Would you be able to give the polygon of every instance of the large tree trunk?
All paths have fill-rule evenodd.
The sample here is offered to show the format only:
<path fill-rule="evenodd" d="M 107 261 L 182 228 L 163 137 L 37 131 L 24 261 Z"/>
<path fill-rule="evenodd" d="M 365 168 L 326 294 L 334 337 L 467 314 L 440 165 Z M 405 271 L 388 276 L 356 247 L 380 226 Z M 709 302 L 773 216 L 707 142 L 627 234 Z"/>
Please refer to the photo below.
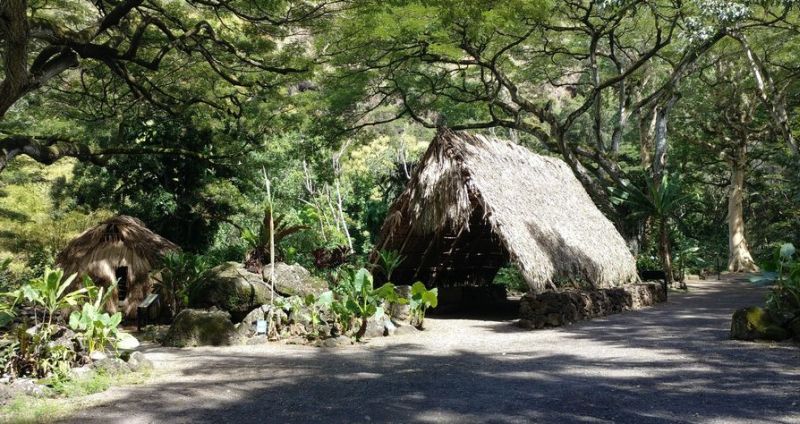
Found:
<path fill-rule="evenodd" d="M 659 187 L 666 168 L 668 148 L 667 134 L 668 124 L 668 118 L 670 111 L 677 100 L 677 96 L 673 94 L 665 104 L 656 108 L 655 129 L 655 153 L 653 159 L 652 174 L 656 188 Z"/>
<path fill-rule="evenodd" d="M 745 226 L 743 208 L 743 193 L 746 170 L 746 144 L 741 144 L 736 147 L 734 154 L 730 161 L 731 171 L 731 177 L 728 196 L 728 214 L 727 218 L 729 233 L 729 252 L 728 271 L 735 272 L 753 272 L 758 271 L 748 247 L 745 235 Z"/>
<path fill-rule="evenodd" d="M 656 121 L 656 116 L 654 108 L 649 110 L 641 109 L 638 120 L 640 149 L 640 162 L 643 170 L 646 172 L 650 170 L 652 166 L 652 152 L 654 149 L 654 144 Z"/>
<path fill-rule="evenodd" d="M 672 262 L 668 230 L 666 220 L 662 218 L 659 223 L 659 233 L 660 237 L 659 248 L 659 254 L 661 258 L 663 270 L 665 273 L 665 278 L 668 285 L 671 286 L 674 284 L 674 276 L 672 268 Z"/>

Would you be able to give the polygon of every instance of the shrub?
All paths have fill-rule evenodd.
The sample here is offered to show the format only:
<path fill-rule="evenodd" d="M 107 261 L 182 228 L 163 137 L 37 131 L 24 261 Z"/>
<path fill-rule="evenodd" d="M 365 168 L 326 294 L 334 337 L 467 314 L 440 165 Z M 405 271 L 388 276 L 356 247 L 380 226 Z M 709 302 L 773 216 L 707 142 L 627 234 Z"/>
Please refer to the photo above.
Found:
<path fill-rule="evenodd" d="M 210 264 L 203 256 L 180 252 L 171 252 L 162 259 L 162 267 L 153 273 L 153 278 L 156 282 L 156 290 L 170 309 L 174 316 L 188 304 L 189 295 L 194 286 L 202 279 L 210 268 Z"/>

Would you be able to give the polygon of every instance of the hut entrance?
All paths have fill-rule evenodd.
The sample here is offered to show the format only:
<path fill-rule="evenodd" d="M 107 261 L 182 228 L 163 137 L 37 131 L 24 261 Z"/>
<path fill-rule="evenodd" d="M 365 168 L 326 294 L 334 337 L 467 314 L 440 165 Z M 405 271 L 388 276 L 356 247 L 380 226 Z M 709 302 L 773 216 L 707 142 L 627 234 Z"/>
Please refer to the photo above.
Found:
<path fill-rule="evenodd" d="M 460 229 L 443 229 L 438 232 L 421 237 L 412 235 L 408 240 L 406 258 L 393 274 L 393 281 L 399 284 L 410 284 L 416 281 L 423 281 L 429 287 L 437 287 L 439 292 L 439 306 L 430 312 L 436 315 L 462 315 L 466 313 L 483 317 L 495 316 L 498 308 L 508 309 L 507 294 L 504 286 L 493 284 L 498 271 L 509 262 L 509 255 L 489 223 L 483 208 L 477 205 L 471 212 L 468 224 Z"/>
<path fill-rule="evenodd" d="M 128 285 L 129 281 L 128 274 L 128 267 L 126 266 L 116 268 L 115 273 L 115 277 L 117 281 L 118 300 L 123 302 L 126 298 L 128 293 Z"/>

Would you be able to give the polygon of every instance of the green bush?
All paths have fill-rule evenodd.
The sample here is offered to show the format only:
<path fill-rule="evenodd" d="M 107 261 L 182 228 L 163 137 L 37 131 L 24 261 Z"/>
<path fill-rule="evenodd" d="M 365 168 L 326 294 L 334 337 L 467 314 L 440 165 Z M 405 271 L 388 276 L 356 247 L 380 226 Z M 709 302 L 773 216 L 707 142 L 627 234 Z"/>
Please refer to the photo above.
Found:
<path fill-rule="evenodd" d="M 189 295 L 194 286 L 200 281 L 211 267 L 208 260 L 203 256 L 182 252 L 169 252 L 162 260 L 161 268 L 153 272 L 152 277 L 156 281 L 155 290 L 169 307 L 174 316 L 188 305 Z"/>

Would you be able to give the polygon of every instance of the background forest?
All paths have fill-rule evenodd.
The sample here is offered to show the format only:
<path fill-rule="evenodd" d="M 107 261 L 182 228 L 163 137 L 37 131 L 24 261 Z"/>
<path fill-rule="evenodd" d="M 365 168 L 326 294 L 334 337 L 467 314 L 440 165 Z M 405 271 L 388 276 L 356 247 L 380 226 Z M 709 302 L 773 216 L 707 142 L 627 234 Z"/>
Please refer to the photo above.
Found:
<path fill-rule="evenodd" d="M 264 215 L 269 180 L 275 211 L 285 225 L 304 227 L 279 241 L 279 257 L 310 267 L 324 251 L 346 250 L 365 260 L 392 200 L 404 188 L 417 159 L 440 126 L 491 133 L 565 160 L 594 200 L 625 237 L 643 269 L 717 270 L 747 271 L 772 260 L 777 244 L 800 241 L 800 154 L 796 137 L 800 127 L 800 9 L 795 1 L 641 0 L 374 1 L 118 0 L 2 0 L 0 8 L 0 259 L 10 256 L 13 278 L 39 275 L 72 236 L 115 213 L 137 216 L 156 232 L 213 262 L 242 258 Z M 513 273 L 501 272 L 500 279 L 513 280 Z"/>

